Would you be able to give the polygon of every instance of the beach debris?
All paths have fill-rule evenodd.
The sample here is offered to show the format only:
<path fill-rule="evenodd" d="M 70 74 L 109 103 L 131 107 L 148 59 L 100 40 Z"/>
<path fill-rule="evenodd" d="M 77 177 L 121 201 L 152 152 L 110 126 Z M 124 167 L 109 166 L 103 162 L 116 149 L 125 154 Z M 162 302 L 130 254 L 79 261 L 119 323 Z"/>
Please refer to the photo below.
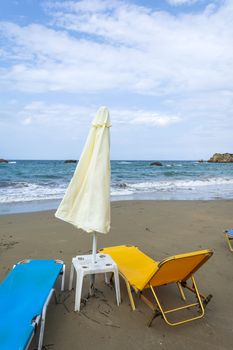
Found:
<path fill-rule="evenodd" d="M 208 161 L 208 162 L 219 163 L 232 163 L 233 161 L 233 154 L 229 153 L 215 153 Z"/>
<path fill-rule="evenodd" d="M 20 242 L 14 241 L 6 241 L 3 239 L 1 239 L 0 242 L 0 251 L 2 251 L 7 250 L 12 248 L 17 244 Z"/>
<path fill-rule="evenodd" d="M 160 166 L 164 165 L 160 162 L 157 161 L 155 162 L 150 163 L 150 166 Z"/>

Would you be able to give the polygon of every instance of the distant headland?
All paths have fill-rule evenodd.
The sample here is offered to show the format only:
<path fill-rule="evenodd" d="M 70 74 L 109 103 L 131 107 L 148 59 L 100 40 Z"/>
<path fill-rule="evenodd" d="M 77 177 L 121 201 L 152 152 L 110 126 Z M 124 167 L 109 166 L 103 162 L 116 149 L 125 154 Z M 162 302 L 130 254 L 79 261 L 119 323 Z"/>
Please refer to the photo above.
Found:
<path fill-rule="evenodd" d="M 208 162 L 213 163 L 233 163 L 233 154 L 229 153 L 215 153 L 208 161 Z"/>

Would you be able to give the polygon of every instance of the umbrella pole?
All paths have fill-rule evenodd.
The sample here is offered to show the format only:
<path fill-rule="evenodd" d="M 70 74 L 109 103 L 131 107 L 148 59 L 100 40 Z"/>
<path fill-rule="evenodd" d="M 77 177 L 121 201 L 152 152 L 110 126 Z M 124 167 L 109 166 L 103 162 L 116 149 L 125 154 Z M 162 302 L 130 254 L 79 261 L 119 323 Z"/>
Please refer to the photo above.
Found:
<path fill-rule="evenodd" d="M 92 262 L 94 265 L 97 261 L 96 260 L 97 242 L 97 235 L 95 231 L 93 234 L 92 251 Z M 95 280 L 95 276 L 93 273 L 90 277 L 90 286 L 89 290 L 90 296 L 93 296 L 94 294 L 95 289 L 94 286 Z"/>
<path fill-rule="evenodd" d="M 93 234 L 92 252 L 92 257 L 93 263 L 96 263 L 96 259 L 97 243 L 97 235 L 95 231 Z"/>

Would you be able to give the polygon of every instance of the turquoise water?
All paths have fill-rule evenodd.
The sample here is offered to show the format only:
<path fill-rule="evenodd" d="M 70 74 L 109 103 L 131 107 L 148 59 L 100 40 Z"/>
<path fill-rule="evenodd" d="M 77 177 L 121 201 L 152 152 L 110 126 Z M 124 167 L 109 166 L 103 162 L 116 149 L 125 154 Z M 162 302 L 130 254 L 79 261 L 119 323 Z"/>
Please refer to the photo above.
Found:
<path fill-rule="evenodd" d="M 121 200 L 128 199 L 132 200 L 139 199 L 184 200 L 192 200 L 233 199 L 233 164 L 198 163 L 197 161 L 161 161 L 162 166 L 150 166 L 151 161 L 117 161 L 115 160 L 111 162 L 111 196 L 112 200 Z M 0 164 L 0 213 L 37 210 L 54 208 L 58 205 L 73 174 L 76 164 L 65 164 L 64 161 L 40 161 L 18 160 L 5 164 Z"/>

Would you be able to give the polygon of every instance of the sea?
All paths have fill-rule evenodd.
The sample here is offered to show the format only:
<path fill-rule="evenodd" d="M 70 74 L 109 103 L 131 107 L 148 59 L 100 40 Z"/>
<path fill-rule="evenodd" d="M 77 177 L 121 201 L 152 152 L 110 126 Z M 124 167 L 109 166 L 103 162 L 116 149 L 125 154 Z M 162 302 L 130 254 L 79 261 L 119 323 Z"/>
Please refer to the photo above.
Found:
<path fill-rule="evenodd" d="M 152 160 L 143 161 L 137 160 L 113 160 L 111 163 L 111 201 L 122 200 L 206 200 L 233 199 L 233 163 L 228 163 L 224 164 L 193 161 L 168 160 L 160 161 L 163 166 L 151 166 Z M 72 177 L 75 169 L 77 165 L 73 163 L 65 163 L 61 160 L 12 160 L 7 164 L 0 164 L 0 214 L 35 211 L 51 209 L 55 209 L 59 204 Z"/>

